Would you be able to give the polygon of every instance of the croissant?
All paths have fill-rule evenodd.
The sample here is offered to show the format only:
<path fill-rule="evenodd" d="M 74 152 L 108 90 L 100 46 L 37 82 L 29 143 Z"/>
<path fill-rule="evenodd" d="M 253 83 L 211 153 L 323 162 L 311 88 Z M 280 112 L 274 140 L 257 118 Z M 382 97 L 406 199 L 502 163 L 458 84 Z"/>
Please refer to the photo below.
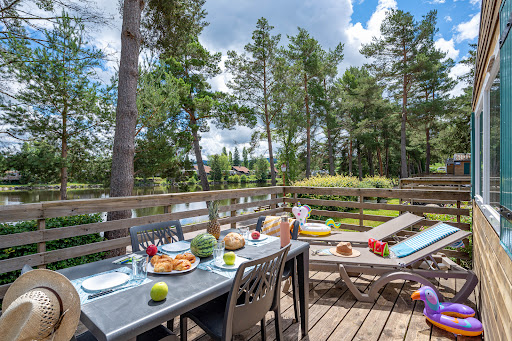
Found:
<path fill-rule="evenodd" d="M 185 259 L 175 259 L 173 263 L 174 270 L 176 270 L 181 271 L 190 269 L 192 265 L 191 262 Z"/>
<path fill-rule="evenodd" d="M 196 257 L 191 253 L 187 252 L 187 253 L 177 255 L 175 258 L 176 260 L 180 259 L 184 259 L 189 261 L 192 265 L 196 260 Z"/>
<path fill-rule="evenodd" d="M 150 263 L 154 266 L 155 266 L 155 265 L 159 260 L 161 256 L 159 255 L 154 255 L 151 259 Z"/>
<path fill-rule="evenodd" d="M 157 272 L 172 272 L 173 270 L 173 262 L 169 261 L 161 261 L 157 263 L 156 264 L 154 267 L 154 271 Z"/>

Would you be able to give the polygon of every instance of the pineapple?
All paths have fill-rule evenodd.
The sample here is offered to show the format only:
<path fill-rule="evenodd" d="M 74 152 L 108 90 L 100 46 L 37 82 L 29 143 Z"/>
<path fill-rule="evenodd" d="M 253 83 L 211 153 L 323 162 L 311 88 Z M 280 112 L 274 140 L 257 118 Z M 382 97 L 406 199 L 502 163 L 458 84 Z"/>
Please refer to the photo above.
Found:
<path fill-rule="evenodd" d="M 209 221 L 207 227 L 207 233 L 208 233 L 212 235 L 217 239 L 221 238 L 220 237 L 220 225 L 218 221 L 218 211 L 219 201 L 211 201 L 208 206 L 209 216 Z"/>

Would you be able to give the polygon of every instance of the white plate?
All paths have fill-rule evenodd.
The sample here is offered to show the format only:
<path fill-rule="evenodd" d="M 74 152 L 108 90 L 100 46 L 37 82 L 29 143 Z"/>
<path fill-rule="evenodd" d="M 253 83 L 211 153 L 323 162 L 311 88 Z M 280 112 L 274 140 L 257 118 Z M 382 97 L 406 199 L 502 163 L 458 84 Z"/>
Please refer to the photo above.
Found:
<path fill-rule="evenodd" d="M 116 287 L 124 284 L 130 280 L 130 276 L 128 274 L 119 272 L 112 272 L 92 277 L 82 282 L 82 286 L 85 290 L 90 291 L 99 291 L 108 289 Z"/>
<path fill-rule="evenodd" d="M 148 263 L 147 270 L 148 273 L 152 273 L 160 275 L 172 275 L 186 273 L 191 271 L 196 268 L 199 264 L 200 262 L 200 258 L 198 257 L 196 257 L 196 259 L 194 263 L 192 263 L 192 265 L 190 269 L 186 270 L 178 271 L 180 270 L 174 270 L 171 272 L 155 272 L 154 269 L 153 265 L 150 263 Z"/>
<path fill-rule="evenodd" d="M 260 238 L 258 239 L 253 239 L 251 235 L 251 233 L 248 238 L 248 241 L 255 242 L 257 242 L 265 240 L 269 237 L 268 236 L 264 234 L 260 234 Z"/>
<path fill-rule="evenodd" d="M 219 263 L 215 263 L 215 266 L 222 269 L 227 270 L 235 270 L 243 263 L 249 261 L 249 259 L 243 257 L 237 256 L 236 255 L 235 264 L 231 265 L 228 265 L 221 261 Z"/>
<path fill-rule="evenodd" d="M 175 242 L 163 245 L 161 248 L 162 248 L 162 250 L 169 252 L 181 252 L 190 249 L 190 242 L 184 241 L 177 241 L 179 242 Z"/>

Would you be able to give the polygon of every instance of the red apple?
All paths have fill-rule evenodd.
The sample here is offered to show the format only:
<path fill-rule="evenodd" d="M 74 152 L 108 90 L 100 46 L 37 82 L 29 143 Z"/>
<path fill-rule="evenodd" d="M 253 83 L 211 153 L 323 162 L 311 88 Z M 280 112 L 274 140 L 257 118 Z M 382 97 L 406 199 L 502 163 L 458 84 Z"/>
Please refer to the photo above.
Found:
<path fill-rule="evenodd" d="M 256 240 L 260 238 L 260 233 L 257 231 L 253 231 L 251 234 L 252 239 L 255 239 Z"/>
<path fill-rule="evenodd" d="M 156 246 L 152 244 L 153 245 L 149 245 L 146 249 L 146 253 L 150 256 L 153 256 L 157 254 L 158 250 Z"/>

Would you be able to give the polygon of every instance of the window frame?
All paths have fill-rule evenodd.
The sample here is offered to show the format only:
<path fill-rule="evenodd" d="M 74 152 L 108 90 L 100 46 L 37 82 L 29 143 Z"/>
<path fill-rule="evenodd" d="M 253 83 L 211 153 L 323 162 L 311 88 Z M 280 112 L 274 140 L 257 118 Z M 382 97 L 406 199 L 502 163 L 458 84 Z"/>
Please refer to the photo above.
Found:
<path fill-rule="evenodd" d="M 474 200 L 497 234 L 500 235 L 500 214 L 490 204 L 490 91 L 494 81 L 500 69 L 500 51 L 498 43 L 491 58 L 494 58 L 494 63 L 487 72 L 479 98 L 477 103 L 474 122 L 475 126 L 475 131 L 474 135 L 475 139 L 474 155 L 475 169 L 475 183 Z M 480 161 L 480 143 L 482 145 L 483 171 L 481 170 Z M 480 116 L 483 116 L 482 122 L 483 127 L 480 127 Z M 480 180 L 483 172 L 482 185 L 482 190 L 480 187 Z M 481 142 L 480 134 L 482 128 L 483 130 L 483 137 Z"/>

